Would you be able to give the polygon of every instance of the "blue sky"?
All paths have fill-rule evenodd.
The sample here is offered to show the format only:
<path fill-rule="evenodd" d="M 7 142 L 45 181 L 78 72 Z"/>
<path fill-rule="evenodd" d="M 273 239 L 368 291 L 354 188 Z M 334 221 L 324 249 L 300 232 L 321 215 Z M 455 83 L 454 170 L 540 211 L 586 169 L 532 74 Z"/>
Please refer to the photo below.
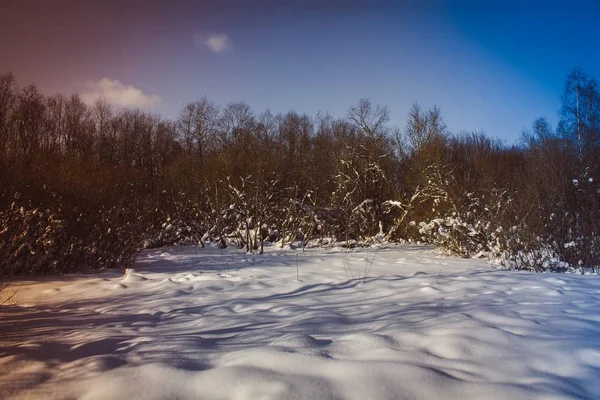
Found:
<path fill-rule="evenodd" d="M 34 82 L 46 93 L 85 93 L 89 99 L 105 94 L 115 101 L 148 109 L 174 118 L 185 103 L 206 96 L 219 104 L 244 100 L 258 113 L 269 107 L 273 112 L 297 111 L 314 115 L 320 110 L 340 117 L 363 96 L 390 107 L 393 125 L 403 126 L 409 106 L 416 101 L 425 107 L 439 105 L 447 125 L 454 132 L 479 130 L 512 143 L 536 117 L 545 116 L 555 125 L 565 75 L 575 66 L 600 79 L 600 49 L 599 40 L 600 2 L 595 0 L 553 1 L 451 1 L 435 0 L 395 2 L 327 1 L 187 1 L 125 0 L 121 2 L 81 2 L 62 0 L 42 3 L 31 0 L 3 0 L 0 11 L 0 71 L 13 71 L 21 84 Z"/>

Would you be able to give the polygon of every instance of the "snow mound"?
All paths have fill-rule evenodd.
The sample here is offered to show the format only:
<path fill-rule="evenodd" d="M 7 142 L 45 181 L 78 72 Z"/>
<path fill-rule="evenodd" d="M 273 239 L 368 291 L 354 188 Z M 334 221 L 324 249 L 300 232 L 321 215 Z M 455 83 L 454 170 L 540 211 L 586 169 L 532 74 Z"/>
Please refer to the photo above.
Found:
<path fill-rule="evenodd" d="M 398 346 L 398 342 L 392 337 L 385 335 L 370 333 L 359 333 L 355 334 L 344 336 L 337 340 L 335 344 L 336 348 L 340 349 L 340 351 L 347 352 L 347 351 L 358 352 L 383 349 L 388 350 L 393 350 Z"/>
<path fill-rule="evenodd" d="M 121 282 L 128 283 L 137 283 L 146 281 L 149 279 L 138 273 L 133 269 L 127 269 L 125 273 L 125 275 L 121 280 Z"/>
<path fill-rule="evenodd" d="M 421 293 L 430 294 L 436 294 L 440 293 L 440 290 L 427 286 L 426 287 L 422 287 L 420 290 Z"/>
<path fill-rule="evenodd" d="M 317 339 L 310 335 L 306 334 L 287 334 L 271 342 L 272 345 L 277 346 L 287 347 L 294 348 L 318 348 L 329 345 L 331 342 L 331 340 L 321 339 Z"/>

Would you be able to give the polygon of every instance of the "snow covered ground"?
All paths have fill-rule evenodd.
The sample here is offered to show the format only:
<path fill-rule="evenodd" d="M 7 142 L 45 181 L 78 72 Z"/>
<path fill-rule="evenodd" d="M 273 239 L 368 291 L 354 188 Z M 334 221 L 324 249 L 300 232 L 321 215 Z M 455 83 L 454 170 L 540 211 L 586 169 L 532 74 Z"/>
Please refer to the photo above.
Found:
<path fill-rule="evenodd" d="M 303 253 L 269 247 L 264 255 L 244 255 L 241 250 L 185 247 L 144 251 L 126 277 L 113 273 L 59 277 L 22 282 L 17 305 L 3 310 L 0 319 L 0 398 L 91 399 L 461 399 L 600 398 L 600 276 L 588 276 L 522 273 L 494 269 L 484 260 L 466 260 L 443 257 L 430 247 L 392 246 L 376 250 L 310 249 Z"/>

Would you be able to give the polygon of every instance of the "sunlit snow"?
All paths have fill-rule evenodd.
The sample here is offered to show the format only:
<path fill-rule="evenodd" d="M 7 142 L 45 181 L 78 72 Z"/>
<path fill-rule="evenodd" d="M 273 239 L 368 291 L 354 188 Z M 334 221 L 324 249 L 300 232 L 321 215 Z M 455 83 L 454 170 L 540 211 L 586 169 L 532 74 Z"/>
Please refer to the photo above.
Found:
<path fill-rule="evenodd" d="M 237 249 L 179 247 L 144 251 L 127 274 L 80 275 L 21 281 L 17 304 L 2 310 L 0 327 L 0 399 L 20 398 L 145 399 L 460 399 L 600 398 L 600 276 L 540 274 L 495 269 L 484 260 L 449 259 L 430 247 L 388 246 L 379 248 L 349 250 L 337 248 L 309 249 L 305 252 L 268 247 L 264 255 L 247 255 Z"/>

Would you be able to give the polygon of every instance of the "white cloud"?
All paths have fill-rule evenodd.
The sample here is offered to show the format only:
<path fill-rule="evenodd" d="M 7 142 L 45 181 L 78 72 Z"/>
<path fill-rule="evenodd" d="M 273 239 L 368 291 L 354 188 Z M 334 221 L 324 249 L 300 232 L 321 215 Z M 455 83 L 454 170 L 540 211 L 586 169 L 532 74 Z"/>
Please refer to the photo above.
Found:
<path fill-rule="evenodd" d="M 197 35 L 194 36 L 194 43 L 196 47 L 200 47 L 205 44 L 211 51 L 218 54 L 223 52 L 231 48 L 231 42 L 227 34 L 222 34 L 212 33 L 205 36 Z"/>
<path fill-rule="evenodd" d="M 126 107 L 152 107 L 160 103 L 161 99 L 159 96 L 146 94 L 141 90 L 131 85 L 126 85 L 119 81 L 108 78 L 104 78 L 96 82 L 88 81 L 85 83 L 86 89 L 80 96 L 84 103 L 91 105 L 95 103 L 98 99 L 103 99 L 110 104 Z"/>

